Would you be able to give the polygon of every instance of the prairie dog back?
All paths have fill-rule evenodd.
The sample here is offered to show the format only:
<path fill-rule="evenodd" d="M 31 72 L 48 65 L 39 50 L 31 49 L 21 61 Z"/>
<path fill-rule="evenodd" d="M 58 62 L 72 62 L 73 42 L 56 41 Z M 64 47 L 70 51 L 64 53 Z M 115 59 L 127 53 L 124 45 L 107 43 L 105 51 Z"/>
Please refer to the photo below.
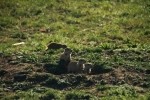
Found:
<path fill-rule="evenodd" d="M 72 72 L 79 73 L 83 71 L 83 69 L 85 61 L 84 60 L 81 60 L 77 61 L 71 61 L 68 66 L 68 72 Z"/>
<path fill-rule="evenodd" d="M 78 70 L 77 66 L 78 68 L 77 63 L 79 62 L 76 61 L 72 61 L 74 62 L 70 62 L 68 66 L 68 72 L 77 72 Z"/>

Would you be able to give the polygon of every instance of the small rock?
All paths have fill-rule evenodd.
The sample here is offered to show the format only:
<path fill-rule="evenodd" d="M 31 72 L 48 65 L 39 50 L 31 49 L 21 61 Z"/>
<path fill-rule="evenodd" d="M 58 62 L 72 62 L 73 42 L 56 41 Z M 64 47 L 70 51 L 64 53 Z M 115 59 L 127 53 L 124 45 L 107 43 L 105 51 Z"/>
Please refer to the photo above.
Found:
<path fill-rule="evenodd" d="M 9 64 L 14 65 L 16 65 L 20 63 L 17 61 L 10 61 Z"/>
<path fill-rule="evenodd" d="M 1 77 L 8 73 L 6 70 L 0 70 L 0 77 Z"/>
<path fill-rule="evenodd" d="M 14 77 L 14 81 L 16 82 L 17 81 L 18 82 L 25 81 L 27 77 L 27 75 L 23 74 L 16 74 Z"/>
<path fill-rule="evenodd" d="M 144 72 L 147 74 L 150 74 L 150 69 L 148 69 Z"/>

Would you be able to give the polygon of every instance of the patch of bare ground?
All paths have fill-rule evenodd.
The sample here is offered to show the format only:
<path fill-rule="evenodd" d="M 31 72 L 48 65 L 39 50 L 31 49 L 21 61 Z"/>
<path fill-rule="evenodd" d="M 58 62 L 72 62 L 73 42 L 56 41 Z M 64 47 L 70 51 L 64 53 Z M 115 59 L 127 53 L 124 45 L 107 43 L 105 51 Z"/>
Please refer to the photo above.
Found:
<path fill-rule="evenodd" d="M 36 71 L 37 70 L 38 70 L 35 66 L 34 68 L 34 64 L 24 63 L 18 63 L 18 62 L 14 60 L 13 62 L 13 59 L 10 57 L 1 57 L 0 60 L 0 73 L 1 71 L 0 76 L 2 82 L 2 80 L 7 81 L 5 80 L 10 81 L 12 81 L 14 77 L 17 73 L 24 74 L 30 74 Z"/>
<path fill-rule="evenodd" d="M 107 85 L 105 84 L 114 85 L 119 85 L 126 84 L 131 85 L 136 87 L 145 88 L 149 88 L 149 75 L 148 75 L 143 72 L 138 71 L 134 70 L 129 70 L 125 68 L 121 67 L 115 68 L 111 71 L 107 73 L 96 74 L 91 75 L 83 74 L 69 74 L 53 75 L 50 73 L 45 72 L 42 68 L 43 67 L 38 67 L 34 64 L 24 63 L 20 63 L 14 64 L 10 63 L 9 58 L 0 57 L 0 69 L 1 71 L 5 71 L 7 73 L 0 73 L 1 74 L 0 79 L 1 77 L 1 81 L 0 84 L 4 84 L 4 83 L 9 81 L 12 82 L 20 81 L 21 82 L 27 82 L 32 83 L 33 80 L 34 82 L 33 83 L 38 85 L 39 84 L 43 86 L 54 88 L 52 83 L 52 87 L 49 83 L 53 82 L 54 80 L 56 83 L 59 82 L 63 85 L 58 84 L 64 88 L 60 88 L 64 90 L 69 90 L 74 88 L 79 89 L 88 89 L 91 90 L 87 92 L 91 92 L 92 91 L 96 93 L 95 86 L 98 85 Z M 54 78 L 47 81 L 50 77 L 52 75 Z M 59 89 L 59 86 L 57 86 L 57 89 Z M 16 75 L 20 75 L 21 76 L 16 76 Z M 16 78 L 16 81 L 13 80 Z M 142 89 L 137 88 L 140 90 Z M 28 78 L 26 78 L 27 75 Z M 21 79 L 24 78 L 24 80 Z M 63 86 L 65 84 L 65 87 Z M 25 74 L 26 76 L 24 76 Z M 44 80 L 43 78 L 44 76 Z M 49 82 L 47 83 L 45 82 Z M 6 84 L 7 86 L 7 83 Z"/>

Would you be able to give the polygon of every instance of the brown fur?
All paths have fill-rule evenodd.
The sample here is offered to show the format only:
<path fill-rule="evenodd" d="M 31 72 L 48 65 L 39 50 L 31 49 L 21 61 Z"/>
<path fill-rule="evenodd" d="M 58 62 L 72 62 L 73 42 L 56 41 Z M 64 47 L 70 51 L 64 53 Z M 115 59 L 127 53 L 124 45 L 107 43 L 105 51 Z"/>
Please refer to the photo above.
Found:
<path fill-rule="evenodd" d="M 72 50 L 68 48 L 66 48 L 62 54 L 61 53 L 60 60 L 69 61 L 71 60 L 71 56 Z"/>
<path fill-rule="evenodd" d="M 60 56 L 59 63 L 59 67 L 63 69 L 61 70 L 64 70 L 64 72 L 67 72 L 67 67 L 71 60 L 71 56 L 72 50 L 68 48 L 66 48 L 62 54 Z"/>
<path fill-rule="evenodd" d="M 70 72 L 77 73 L 81 73 L 83 70 L 84 65 L 85 61 L 86 60 L 81 60 L 77 61 L 71 61 L 69 64 L 67 69 L 70 74 Z"/>

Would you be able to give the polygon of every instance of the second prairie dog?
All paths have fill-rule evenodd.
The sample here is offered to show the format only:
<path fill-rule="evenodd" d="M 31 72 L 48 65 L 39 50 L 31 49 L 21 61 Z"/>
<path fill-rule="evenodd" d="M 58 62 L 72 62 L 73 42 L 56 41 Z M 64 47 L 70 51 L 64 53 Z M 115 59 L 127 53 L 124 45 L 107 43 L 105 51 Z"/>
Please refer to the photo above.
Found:
<path fill-rule="evenodd" d="M 91 63 L 86 63 L 85 62 L 84 67 L 83 69 L 84 73 L 90 74 L 93 67 L 93 64 Z"/>
<path fill-rule="evenodd" d="M 68 66 L 68 69 L 67 67 L 68 72 L 79 73 L 81 73 L 83 71 L 85 60 L 81 59 L 78 61 L 71 61 Z"/>

